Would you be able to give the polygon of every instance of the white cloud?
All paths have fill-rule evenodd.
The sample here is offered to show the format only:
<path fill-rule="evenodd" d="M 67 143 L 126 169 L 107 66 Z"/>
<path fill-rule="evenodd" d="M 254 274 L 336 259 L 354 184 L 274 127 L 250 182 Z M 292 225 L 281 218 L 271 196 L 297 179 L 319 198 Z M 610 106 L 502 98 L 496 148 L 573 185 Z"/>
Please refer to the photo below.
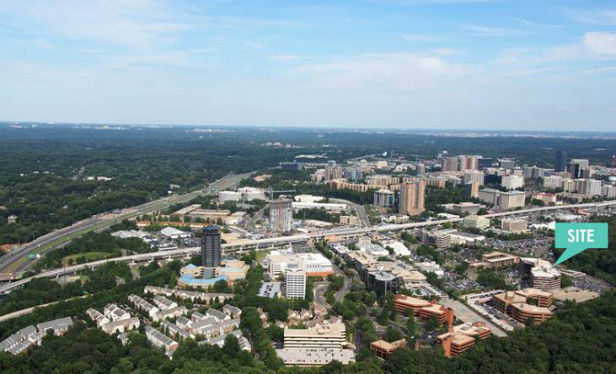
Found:
<path fill-rule="evenodd" d="M 461 27 L 468 31 L 472 32 L 472 36 L 502 37 L 506 36 L 510 36 L 514 35 L 519 34 L 519 31 L 504 28 L 494 27 L 472 24 L 465 24 Z"/>
<path fill-rule="evenodd" d="M 266 46 L 265 45 L 257 42 L 244 42 L 244 45 L 249 48 L 254 49 L 262 49 Z"/>
<path fill-rule="evenodd" d="M 553 29 L 560 28 L 563 26 L 558 25 L 543 23 L 537 22 L 522 18 L 514 18 L 513 20 L 516 22 L 529 28 L 542 29 Z"/>
<path fill-rule="evenodd" d="M 569 11 L 570 16 L 575 20 L 581 23 L 606 26 L 607 25 L 616 25 L 616 9 L 589 10 L 586 11 L 577 9 L 575 10 Z"/>
<path fill-rule="evenodd" d="M 42 26 L 44 32 L 51 33 L 68 39 L 100 42 L 116 46 L 147 48 L 174 41 L 178 32 L 189 27 L 187 20 L 183 18 L 179 7 L 170 8 L 163 0 L 60 0 L 51 2 L 42 0 L 14 3 L 6 2 L 0 3 L 0 11 L 28 21 L 33 21 Z"/>
<path fill-rule="evenodd" d="M 484 3 L 496 3 L 502 0 L 380 0 L 380 2 L 391 3 L 403 5 L 434 5 L 461 4 Z"/>
<path fill-rule="evenodd" d="M 437 85 L 444 82 L 471 74 L 477 70 L 470 66 L 452 63 L 444 60 L 440 55 L 428 54 L 392 53 L 348 56 L 332 62 L 305 64 L 293 68 L 292 72 L 308 81 L 309 85 L 337 89 L 349 90 L 362 89 L 396 91 L 412 90 L 417 88 Z"/>
<path fill-rule="evenodd" d="M 302 57 L 298 55 L 289 54 L 285 54 L 287 55 L 277 55 L 269 56 L 268 59 L 272 61 L 283 62 L 293 62 L 298 60 Z"/>
<path fill-rule="evenodd" d="M 438 55 L 447 56 L 451 56 L 460 54 L 460 50 L 452 48 L 436 48 L 431 51 L 431 52 Z"/>
<path fill-rule="evenodd" d="M 444 38 L 434 35 L 426 34 L 410 33 L 400 34 L 399 36 L 401 39 L 406 41 L 411 42 L 425 43 L 438 41 L 443 39 Z"/>
<path fill-rule="evenodd" d="M 590 52 L 601 55 L 616 56 L 616 33 L 600 32 L 587 32 L 584 36 L 584 45 Z"/>

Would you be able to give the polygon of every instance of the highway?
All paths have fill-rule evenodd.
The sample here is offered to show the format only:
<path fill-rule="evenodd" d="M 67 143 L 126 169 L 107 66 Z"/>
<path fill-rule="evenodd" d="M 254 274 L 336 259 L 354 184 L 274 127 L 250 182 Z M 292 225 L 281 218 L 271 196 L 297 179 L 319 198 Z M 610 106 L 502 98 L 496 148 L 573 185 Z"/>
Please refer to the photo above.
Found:
<path fill-rule="evenodd" d="M 24 271 L 37 260 L 27 258 L 29 253 L 34 252 L 42 256 L 46 253 L 67 243 L 72 239 L 89 231 L 101 230 L 125 219 L 130 219 L 143 214 L 164 209 L 171 205 L 187 202 L 201 195 L 216 193 L 220 190 L 228 189 L 234 186 L 242 179 L 253 173 L 230 174 L 210 184 L 205 188 L 178 195 L 173 195 L 130 208 L 125 209 L 117 214 L 98 215 L 78 222 L 70 226 L 46 234 L 0 257 L 0 273 L 17 272 Z"/>
<path fill-rule="evenodd" d="M 223 244 L 222 248 L 224 253 L 231 253 L 253 248 L 257 250 L 264 250 L 277 246 L 281 246 L 298 243 L 304 243 L 310 240 L 318 240 L 333 236 L 351 237 L 374 233 L 386 232 L 460 222 L 461 218 L 449 219 L 399 224 L 391 224 L 366 228 L 334 229 L 316 233 L 241 241 Z M 53 277 L 71 273 L 88 268 L 93 268 L 111 262 L 142 262 L 187 257 L 199 251 L 199 246 L 167 251 L 155 252 L 119 257 L 85 263 L 52 270 L 0 286 L 0 294 L 5 294 L 15 288 L 27 283 L 34 278 Z M 496 217 L 534 213 L 543 211 L 582 208 L 601 208 L 616 205 L 616 200 L 607 202 L 576 204 L 525 209 L 485 215 L 485 217 Z"/>

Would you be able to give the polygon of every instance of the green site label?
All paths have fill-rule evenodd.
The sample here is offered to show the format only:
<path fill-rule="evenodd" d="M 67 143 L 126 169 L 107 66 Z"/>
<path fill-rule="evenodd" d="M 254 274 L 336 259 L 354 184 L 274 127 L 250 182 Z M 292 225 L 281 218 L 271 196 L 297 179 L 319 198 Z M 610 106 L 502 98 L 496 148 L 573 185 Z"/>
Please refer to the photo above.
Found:
<path fill-rule="evenodd" d="M 587 249 L 595 249 L 608 248 L 608 223 L 556 223 L 555 228 L 555 248 L 566 248 L 565 252 L 561 255 L 555 263 L 557 265 L 570 258 L 582 252 Z"/>

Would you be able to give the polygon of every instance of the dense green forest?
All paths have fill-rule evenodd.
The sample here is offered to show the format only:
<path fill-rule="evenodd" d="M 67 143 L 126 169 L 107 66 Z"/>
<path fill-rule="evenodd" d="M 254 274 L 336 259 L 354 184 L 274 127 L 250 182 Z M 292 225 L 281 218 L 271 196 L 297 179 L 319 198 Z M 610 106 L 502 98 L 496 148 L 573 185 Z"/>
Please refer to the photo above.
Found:
<path fill-rule="evenodd" d="M 53 229 L 66 226 L 95 214 L 137 205 L 166 195 L 172 184 L 180 186 L 176 192 L 196 189 L 231 172 L 239 173 L 277 165 L 281 161 L 292 159 L 297 150 L 278 149 L 262 152 L 261 142 L 247 132 L 196 133 L 187 129 L 154 129 L 132 128 L 120 131 L 65 127 L 39 127 L 35 129 L 15 129 L 0 124 L 0 162 L 2 166 L 0 177 L 0 244 L 29 241 Z M 112 178 L 106 181 L 87 180 L 87 176 Z M 16 224 L 8 224 L 7 219 L 11 215 L 18 216 Z"/>
<path fill-rule="evenodd" d="M 571 157 L 588 158 L 593 163 L 607 163 L 616 144 L 616 140 L 596 138 L 517 137 L 507 132 L 497 136 L 476 137 L 436 136 L 420 132 L 401 131 L 383 132 L 310 129 L 232 128 L 196 129 L 192 127 L 132 127 L 60 125 L 25 126 L 16 128 L 0 123 L 0 162 L 2 166 L 0 177 L 0 244 L 26 242 L 56 228 L 63 227 L 92 215 L 139 204 L 165 195 L 172 184 L 181 186 L 177 191 L 195 189 L 230 172 L 242 172 L 275 166 L 282 161 L 292 161 L 297 154 L 323 154 L 325 159 L 343 160 L 369 154 L 380 154 L 385 151 L 411 159 L 435 157 L 439 151 L 448 150 L 450 154 L 480 154 L 486 157 L 513 157 L 521 164 L 551 166 L 556 149 L 566 149 Z M 372 201 L 371 193 L 364 194 L 331 191 L 330 196 L 348 199 L 360 203 Z M 315 193 L 324 192 L 304 184 L 293 186 L 302 192 Z M 293 144 L 293 147 L 264 147 L 265 143 Z M 16 224 L 8 224 L 6 218 L 11 215 L 18 216 Z M 112 179 L 107 181 L 87 180 L 101 176 Z"/>
<path fill-rule="evenodd" d="M 591 218 L 590 222 L 607 222 L 609 233 L 609 248 L 605 249 L 589 249 L 563 262 L 566 267 L 575 270 L 581 271 L 594 276 L 604 279 L 612 284 L 616 284 L 616 217 L 595 216 Z M 556 260 L 564 251 L 564 249 L 554 249 L 554 259 Z"/>

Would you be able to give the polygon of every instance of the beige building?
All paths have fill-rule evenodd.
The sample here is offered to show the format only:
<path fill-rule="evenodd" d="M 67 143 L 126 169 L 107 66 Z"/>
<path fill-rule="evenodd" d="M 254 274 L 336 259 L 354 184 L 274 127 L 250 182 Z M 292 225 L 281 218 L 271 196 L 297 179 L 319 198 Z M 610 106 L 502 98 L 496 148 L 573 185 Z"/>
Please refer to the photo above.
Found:
<path fill-rule="evenodd" d="M 454 156 L 450 157 L 444 157 L 443 160 L 442 171 L 457 171 L 458 169 L 458 158 Z"/>
<path fill-rule="evenodd" d="M 497 206 L 503 210 L 513 209 L 520 208 L 524 207 L 525 203 L 525 196 L 524 192 L 520 191 L 513 191 L 505 192 L 494 189 L 484 189 L 479 192 L 479 199 L 487 203 Z"/>
<path fill-rule="evenodd" d="M 482 216 L 474 215 L 469 215 L 471 216 L 464 217 L 462 224 L 465 227 L 471 228 L 480 229 L 488 228 L 490 225 L 490 219 Z"/>
<path fill-rule="evenodd" d="M 417 179 L 415 182 L 402 184 L 400 189 L 399 210 L 399 214 L 405 214 L 410 216 L 419 215 L 425 210 L 424 203 L 425 189 L 426 185 L 424 179 Z"/>
<path fill-rule="evenodd" d="M 354 361 L 355 355 L 346 339 L 346 329 L 344 324 L 340 318 L 332 321 L 327 321 L 305 329 L 293 329 L 288 327 L 284 329 L 284 339 L 283 348 L 276 350 L 279 357 L 284 361 L 285 365 L 302 366 L 317 366 L 324 365 L 334 360 L 347 364 Z"/>
<path fill-rule="evenodd" d="M 504 231 L 515 233 L 519 232 L 523 232 L 527 230 L 527 221 L 523 219 L 503 219 L 501 222 L 501 229 Z"/>

